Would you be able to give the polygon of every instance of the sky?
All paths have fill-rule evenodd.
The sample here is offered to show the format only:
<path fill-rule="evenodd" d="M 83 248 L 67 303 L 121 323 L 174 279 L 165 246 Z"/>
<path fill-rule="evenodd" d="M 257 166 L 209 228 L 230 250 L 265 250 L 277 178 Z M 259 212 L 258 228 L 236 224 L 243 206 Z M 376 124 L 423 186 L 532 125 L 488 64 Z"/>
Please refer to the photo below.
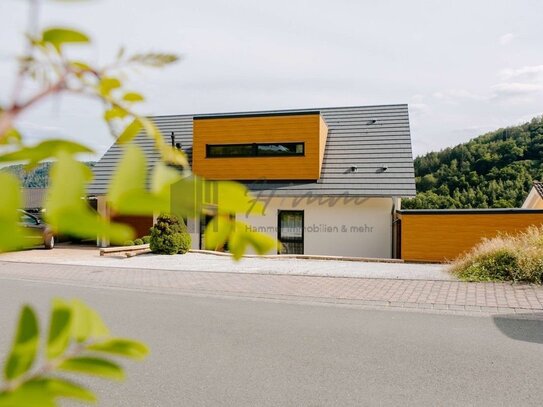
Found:
<path fill-rule="evenodd" d="M 105 65 L 114 58 L 120 46 L 124 46 L 128 53 L 163 51 L 181 55 L 182 61 L 165 69 L 132 73 L 125 78 L 130 88 L 143 93 L 147 99 L 140 112 L 151 115 L 392 104 L 405 103 L 409 105 L 413 152 L 417 155 L 455 145 L 491 130 L 524 122 L 543 114 L 543 2 L 539 0 L 461 0 L 449 1 L 427 0 L 334 0 L 277 0 L 264 2 L 252 0 L 192 0 L 96 0 L 83 2 L 40 1 L 40 23 L 42 27 L 66 26 L 82 30 L 92 37 L 92 46 L 82 49 L 70 49 L 78 58 Z M 46 101 L 21 117 L 17 124 L 31 144 L 47 137 L 76 139 L 94 147 L 98 159 L 114 141 L 101 120 L 101 106 L 95 102 L 62 95 Z M 0 0 L 0 103 L 6 103 L 10 97 L 16 65 L 15 58 L 22 53 L 28 2 L 21 0 Z"/>

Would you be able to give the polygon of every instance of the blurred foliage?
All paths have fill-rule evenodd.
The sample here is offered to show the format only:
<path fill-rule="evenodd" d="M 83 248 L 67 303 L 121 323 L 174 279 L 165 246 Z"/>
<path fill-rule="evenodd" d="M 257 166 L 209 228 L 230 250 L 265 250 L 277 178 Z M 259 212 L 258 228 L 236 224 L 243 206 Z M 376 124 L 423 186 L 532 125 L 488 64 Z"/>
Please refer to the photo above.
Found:
<path fill-rule="evenodd" d="M 28 41 L 25 54 L 19 58 L 19 73 L 14 85 L 13 99 L 0 108 L 0 165 L 19 164 L 27 174 L 33 170 L 40 184 L 44 184 L 45 172 L 49 172 L 48 192 L 44 207 L 46 221 L 54 232 L 82 238 L 100 237 L 113 243 L 121 243 L 135 238 L 133 230 L 126 225 L 112 223 L 95 212 L 85 203 L 86 187 L 92 178 L 92 173 L 87 166 L 77 160 L 78 155 L 93 153 L 87 146 L 72 141 L 52 139 L 43 141 L 35 145 L 26 145 L 25 133 L 17 129 L 17 120 L 21 114 L 46 98 L 63 93 L 68 93 L 98 99 L 104 106 L 104 119 L 117 142 L 122 147 L 123 155 L 109 185 L 107 196 L 112 215 L 151 215 L 162 212 L 181 212 L 182 217 L 197 218 L 202 213 L 218 215 L 244 213 L 261 213 L 261 209 L 242 184 L 231 182 L 211 182 L 192 175 L 186 156 L 182 151 L 171 146 L 168 137 L 164 137 L 153 121 L 137 113 L 136 106 L 145 100 L 145 96 L 127 87 L 123 81 L 129 71 L 142 67 L 160 68 L 178 61 L 177 55 L 157 52 L 129 54 L 121 47 L 114 62 L 105 66 L 95 66 L 92 62 L 71 59 L 65 49 L 75 46 L 87 46 L 92 43 L 90 36 L 70 27 L 54 26 L 39 30 L 37 26 L 29 29 L 26 36 Z M 255 232 L 241 232 L 225 223 L 223 233 L 237 259 L 251 245 L 258 253 L 275 248 L 275 241 Z M 9 231 L 9 235 L 0 236 L 0 251 L 20 248 L 26 232 L 19 227 L 17 216 L 2 216 L 3 228 L 0 232 Z M 145 154 L 133 141 L 138 134 L 151 138 L 162 160 L 153 168 L 149 168 Z M 13 197 L 3 203 L 6 209 L 16 211 L 18 205 L 22 206 L 20 192 L 14 187 L 16 180 L 9 178 Z M 194 198 L 204 188 L 212 188 L 221 198 L 211 202 Z M 172 208 L 172 188 L 173 184 L 185 188 L 175 200 L 176 207 Z M 34 82 L 35 93 L 24 97 L 23 86 L 30 81 Z M 20 167 L 13 167 L 22 179 Z"/>
<path fill-rule="evenodd" d="M 495 131 L 476 138 L 466 143 L 437 152 L 432 152 L 415 159 L 415 170 L 417 189 L 417 198 L 402 200 L 402 207 L 406 209 L 488 208 L 520 207 L 532 187 L 533 180 L 543 180 L 543 117 L 538 117 L 525 124 Z"/>
<path fill-rule="evenodd" d="M 128 54 L 121 47 L 114 62 L 105 66 L 95 66 L 92 62 L 71 59 L 66 51 L 68 47 L 89 45 L 92 39 L 86 34 L 70 27 L 54 26 L 40 30 L 34 18 L 30 18 L 25 53 L 18 58 L 19 65 L 11 99 L 0 106 L 0 197 L 0 252 L 19 249 L 29 244 L 28 230 L 19 224 L 19 209 L 23 207 L 21 186 L 48 186 L 44 208 L 46 223 L 56 233 L 82 238 L 95 238 L 99 236 L 114 243 L 121 243 L 135 238 L 133 229 L 124 224 L 114 223 L 92 210 L 85 200 L 87 187 L 93 176 L 90 166 L 77 160 L 78 155 L 93 153 L 87 146 L 67 140 L 49 139 L 34 145 L 26 145 L 27 137 L 17 126 L 20 116 L 47 98 L 66 93 L 99 100 L 104 106 L 103 117 L 113 136 L 122 148 L 123 157 L 114 172 L 107 194 L 111 215 L 148 215 L 175 210 L 193 217 L 212 213 L 220 218 L 237 213 L 262 213 L 262 208 L 243 185 L 232 182 L 211 182 L 193 175 L 185 154 L 172 146 L 153 121 L 137 112 L 136 107 L 145 100 L 144 96 L 122 83 L 128 72 L 142 67 L 160 68 L 178 61 L 177 55 L 156 52 Z M 22 310 L 16 335 L 4 369 L 5 384 L 0 390 L 0 407 L 43 407 L 56 406 L 58 398 L 67 397 L 85 401 L 95 401 L 93 392 L 55 373 L 61 372 L 90 374 L 113 379 L 121 379 L 124 371 L 117 363 L 101 355 L 110 354 L 139 359 L 148 354 L 145 345 L 131 340 L 112 337 L 97 313 L 81 302 L 56 300 L 53 305 L 45 348 L 40 354 L 40 331 L 37 317 L 32 308 L 26 305 Z M 260 254 L 275 248 L 276 242 L 272 238 L 249 230 L 244 223 L 232 221 L 218 223 L 219 229 L 210 233 L 210 247 L 226 240 L 236 259 L 251 245 Z M 131 142 L 139 135 L 149 137 L 162 160 L 153 168 L 149 168 L 143 151 Z M 212 200 L 196 198 L 205 187 L 217 193 Z M 30 1 L 31 15 L 37 14 L 37 2 Z M 182 251 L 189 248 L 185 239 Z M 24 87 L 32 81 L 30 90 Z M 173 198 L 171 189 L 178 191 Z"/>
<path fill-rule="evenodd" d="M 72 374 L 77 373 L 102 377 L 107 379 L 120 380 L 124 378 L 123 368 L 109 356 L 118 356 L 138 360 L 144 359 L 149 352 L 145 344 L 131 339 L 113 337 L 97 312 L 79 300 L 66 301 L 56 298 L 52 304 L 47 333 L 42 340 L 40 333 L 40 325 L 35 311 L 28 304 L 22 307 L 11 349 L 4 363 L 4 383 L 0 388 L 0 407 L 54 407 L 61 398 L 70 398 L 85 402 L 95 402 L 96 396 L 89 389 L 67 378 Z"/>

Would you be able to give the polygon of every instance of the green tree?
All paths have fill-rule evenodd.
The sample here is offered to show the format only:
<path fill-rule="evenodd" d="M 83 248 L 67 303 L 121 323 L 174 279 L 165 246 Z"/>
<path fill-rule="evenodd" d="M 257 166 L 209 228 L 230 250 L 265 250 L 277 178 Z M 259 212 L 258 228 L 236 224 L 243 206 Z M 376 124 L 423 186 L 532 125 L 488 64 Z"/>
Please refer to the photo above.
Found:
<path fill-rule="evenodd" d="M 537 117 L 522 125 L 494 131 L 478 137 L 466 143 L 437 152 L 431 152 L 415 159 L 414 163 L 417 187 L 417 198 L 403 201 L 402 206 L 406 208 L 433 208 L 437 207 L 460 208 L 520 207 L 535 180 L 541 180 L 543 176 L 543 117 Z"/>

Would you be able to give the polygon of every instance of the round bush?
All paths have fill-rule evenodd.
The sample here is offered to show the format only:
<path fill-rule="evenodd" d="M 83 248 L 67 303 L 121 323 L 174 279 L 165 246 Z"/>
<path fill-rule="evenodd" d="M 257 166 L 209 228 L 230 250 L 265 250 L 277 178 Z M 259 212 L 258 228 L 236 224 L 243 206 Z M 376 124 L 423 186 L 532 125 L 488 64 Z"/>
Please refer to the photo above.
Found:
<path fill-rule="evenodd" d="M 140 239 L 142 240 L 144 244 L 149 244 L 150 242 L 150 236 L 145 236 Z"/>
<path fill-rule="evenodd" d="M 158 217 L 155 225 L 150 229 L 151 233 L 150 238 L 150 248 L 152 252 L 162 254 L 170 254 L 185 253 L 190 249 L 191 243 L 191 237 L 183 221 L 172 215 L 163 214 Z"/>
<path fill-rule="evenodd" d="M 124 242 L 123 245 L 124 246 L 133 246 L 135 244 L 134 241 L 130 240 L 128 240 Z"/>
<path fill-rule="evenodd" d="M 134 240 L 134 245 L 143 245 L 144 243 L 142 239 L 138 239 Z"/>

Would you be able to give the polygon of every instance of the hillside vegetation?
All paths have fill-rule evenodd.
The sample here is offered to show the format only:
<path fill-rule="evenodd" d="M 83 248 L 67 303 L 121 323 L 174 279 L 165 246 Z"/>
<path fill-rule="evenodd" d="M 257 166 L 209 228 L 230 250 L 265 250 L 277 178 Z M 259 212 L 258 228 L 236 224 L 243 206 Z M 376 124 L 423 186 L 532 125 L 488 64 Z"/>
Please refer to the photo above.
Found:
<path fill-rule="evenodd" d="M 531 187 L 533 180 L 543 180 L 543 116 L 532 119 L 529 123 L 491 132 L 460 145 L 437 152 L 432 152 L 416 158 L 414 163 L 415 169 L 417 192 L 416 198 L 403 200 L 402 207 L 408 209 L 480 208 L 493 208 L 520 207 Z"/>
<path fill-rule="evenodd" d="M 43 188 L 48 186 L 49 171 L 52 164 L 51 162 L 46 162 L 40 164 L 34 169 L 28 172 L 24 170 L 24 165 L 13 165 L 1 168 L 0 167 L 0 171 L 4 171 L 9 172 L 17 176 L 21 182 L 22 187 L 27 188 Z M 87 162 L 86 164 L 91 167 L 96 163 L 94 162 Z"/>

